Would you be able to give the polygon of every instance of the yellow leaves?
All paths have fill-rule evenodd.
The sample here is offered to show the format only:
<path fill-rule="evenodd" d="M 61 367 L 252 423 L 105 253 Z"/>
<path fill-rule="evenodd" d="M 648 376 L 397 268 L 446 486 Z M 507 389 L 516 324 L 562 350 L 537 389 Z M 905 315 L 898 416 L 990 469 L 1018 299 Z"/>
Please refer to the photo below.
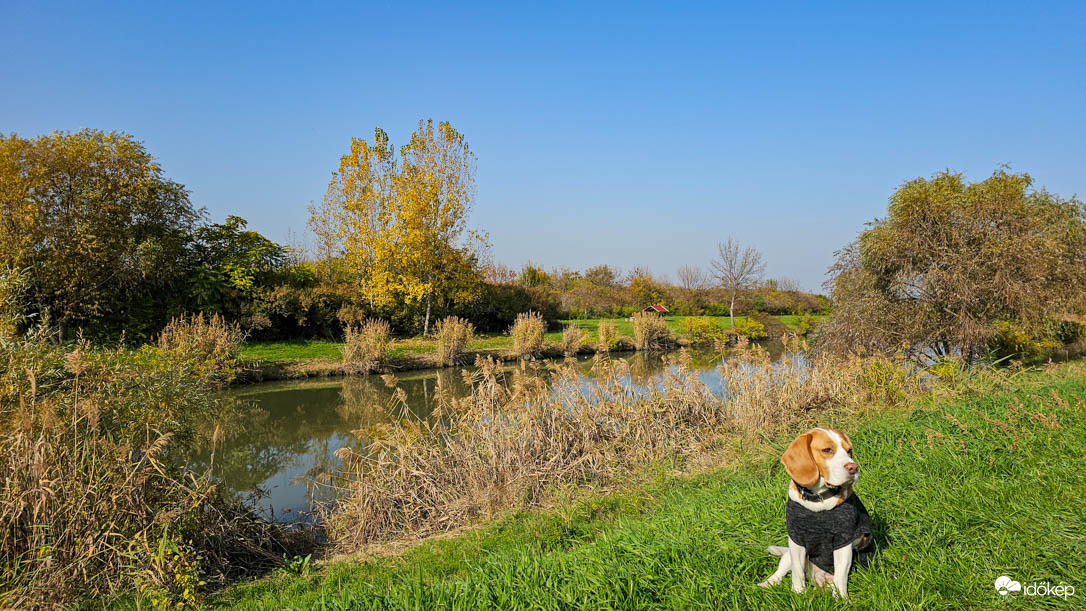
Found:
<path fill-rule="evenodd" d="M 440 123 L 435 133 L 432 120 L 421 121 L 397 160 L 385 133 L 377 128 L 373 147 L 363 139 L 352 138 L 350 153 L 344 156 L 321 204 L 310 208 L 310 224 L 321 243 L 324 257 L 342 256 L 348 272 L 358 279 L 360 291 L 371 303 L 387 305 L 398 299 L 411 303 L 451 292 L 478 276 L 472 264 L 474 249 L 485 243 L 476 232 L 466 231 L 466 217 L 474 195 L 474 159 L 462 137 L 448 122 Z"/>

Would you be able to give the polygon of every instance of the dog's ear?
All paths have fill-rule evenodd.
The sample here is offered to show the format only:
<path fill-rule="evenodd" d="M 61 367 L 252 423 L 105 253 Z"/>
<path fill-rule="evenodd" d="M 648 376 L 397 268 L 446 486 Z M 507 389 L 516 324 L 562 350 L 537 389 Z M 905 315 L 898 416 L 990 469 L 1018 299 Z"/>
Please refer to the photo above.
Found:
<path fill-rule="evenodd" d="M 819 477 L 819 471 L 810 450 L 810 445 L 813 434 L 809 432 L 796 438 L 785 451 L 781 459 L 788 473 L 795 482 L 802 486 L 810 486 L 815 484 Z"/>

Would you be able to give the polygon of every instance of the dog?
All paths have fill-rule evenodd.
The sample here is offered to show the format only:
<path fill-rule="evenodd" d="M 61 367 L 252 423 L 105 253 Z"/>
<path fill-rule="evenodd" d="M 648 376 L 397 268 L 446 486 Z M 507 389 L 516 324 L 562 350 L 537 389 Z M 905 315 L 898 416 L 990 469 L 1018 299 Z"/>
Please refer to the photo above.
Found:
<path fill-rule="evenodd" d="M 847 585 L 848 575 L 854 563 L 865 567 L 873 552 L 872 526 L 870 516 L 853 489 L 858 480 L 859 466 L 852 454 L 852 444 L 846 433 L 828 428 L 815 428 L 797 437 L 784 452 L 781 461 L 792 480 L 788 489 L 786 511 L 788 546 L 770 546 L 766 551 L 781 558 L 777 570 L 759 586 L 769 587 L 782 581 L 791 572 L 793 592 L 802 592 L 805 588 L 805 578 L 809 575 L 819 587 L 832 581 L 835 595 L 844 598 L 848 597 Z"/>

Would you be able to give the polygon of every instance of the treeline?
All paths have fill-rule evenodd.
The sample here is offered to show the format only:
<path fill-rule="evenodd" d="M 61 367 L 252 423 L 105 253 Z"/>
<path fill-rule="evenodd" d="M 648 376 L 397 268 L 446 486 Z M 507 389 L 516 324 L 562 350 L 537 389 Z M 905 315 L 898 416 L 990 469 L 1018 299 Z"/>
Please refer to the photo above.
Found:
<path fill-rule="evenodd" d="M 682 267 L 674 284 L 637 268 L 625 273 L 604 264 L 581 271 L 526 266 L 518 272 L 484 261 L 485 237 L 464 225 L 473 194 L 474 159 L 463 138 L 446 123 L 422 122 L 410 142 L 396 154 L 383 131 L 377 130 L 373 146 L 356 138 L 309 222 L 320 242 L 315 253 L 299 252 L 247 228 L 246 220 L 232 215 L 217 224 L 192 203 L 185 187 L 171 180 L 142 144 L 124 133 L 89 130 L 25 138 L 12 134 L 0 139 L 0 265 L 28 277 L 24 318 L 55 328 L 67 340 L 80 333 L 89 338 L 142 342 L 155 336 L 171 319 L 191 313 L 217 314 L 240 325 L 253 339 L 339 338 L 347 327 L 373 317 L 387 320 L 396 334 L 416 334 L 448 314 L 466 318 L 481 332 L 508 330 L 519 313 L 536 310 L 549 322 L 563 318 L 626 316 L 654 303 L 684 315 L 726 315 L 732 295 L 697 267 Z M 829 301 L 801 291 L 787 281 L 747 283 L 736 292 L 736 312 L 797 313 L 826 311 Z"/>

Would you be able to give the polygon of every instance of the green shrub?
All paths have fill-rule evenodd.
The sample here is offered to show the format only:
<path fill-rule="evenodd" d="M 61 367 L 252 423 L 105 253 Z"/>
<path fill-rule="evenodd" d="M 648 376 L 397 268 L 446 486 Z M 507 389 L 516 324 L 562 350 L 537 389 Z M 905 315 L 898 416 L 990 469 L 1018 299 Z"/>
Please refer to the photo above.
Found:
<path fill-rule="evenodd" d="M 345 341 L 343 351 L 343 365 L 346 372 L 351 373 L 371 373 L 377 370 L 387 358 L 392 344 L 391 329 L 387 321 L 375 319 L 368 319 L 358 327 L 348 326 L 345 331 Z"/>
<path fill-rule="evenodd" d="M 513 354 L 521 358 L 529 358 L 537 356 L 542 350 L 544 343 L 545 323 L 542 315 L 531 310 L 518 315 L 510 331 L 513 341 Z"/>
<path fill-rule="evenodd" d="M 711 344 L 723 337 L 723 330 L 715 319 L 704 317 L 688 317 L 679 320 L 679 333 L 691 345 L 704 345 Z"/>
<path fill-rule="evenodd" d="M 660 350 L 670 345 L 672 340 L 664 318 L 655 313 L 643 312 L 637 312 L 632 317 L 632 321 L 635 348 L 639 350 Z"/>
<path fill-rule="evenodd" d="M 609 352 L 616 345 L 619 340 L 619 336 L 617 326 L 612 322 L 605 320 L 600 320 L 597 329 L 597 337 L 596 348 L 597 352 Z"/>
<path fill-rule="evenodd" d="M 1004 321 L 996 324 L 996 333 L 989 345 L 991 357 L 995 359 L 1013 358 L 1025 361 L 1038 360 L 1061 346 L 1061 342 L 1052 336 L 1046 337 L 1036 337 L 1025 330 L 1016 322 Z"/>
<path fill-rule="evenodd" d="M 437 323 L 436 329 L 437 344 L 436 349 L 438 360 L 445 365 L 453 365 L 457 364 L 474 335 L 474 326 L 466 320 L 455 316 L 449 316 Z"/>
<path fill-rule="evenodd" d="M 587 334 L 583 329 L 576 325 L 569 325 L 564 329 L 561 339 L 561 349 L 564 355 L 569 356 L 576 355 L 580 350 L 584 344 Z"/>
<path fill-rule="evenodd" d="M 240 346 L 245 336 L 237 324 L 226 322 L 218 313 L 206 318 L 202 313 L 194 316 L 172 319 L 161 332 L 157 341 L 157 347 L 166 355 L 176 360 L 184 362 L 193 368 L 202 379 L 214 386 L 222 387 L 227 385 L 235 379 L 237 371 L 238 357 Z"/>
<path fill-rule="evenodd" d="M 761 323 L 749 317 L 745 317 L 736 321 L 735 331 L 740 335 L 744 336 L 752 340 L 761 339 L 767 337 L 765 326 Z"/>
<path fill-rule="evenodd" d="M 813 330 L 815 323 L 813 317 L 806 313 L 802 315 L 799 321 L 799 334 L 805 336 L 809 334 Z"/>

